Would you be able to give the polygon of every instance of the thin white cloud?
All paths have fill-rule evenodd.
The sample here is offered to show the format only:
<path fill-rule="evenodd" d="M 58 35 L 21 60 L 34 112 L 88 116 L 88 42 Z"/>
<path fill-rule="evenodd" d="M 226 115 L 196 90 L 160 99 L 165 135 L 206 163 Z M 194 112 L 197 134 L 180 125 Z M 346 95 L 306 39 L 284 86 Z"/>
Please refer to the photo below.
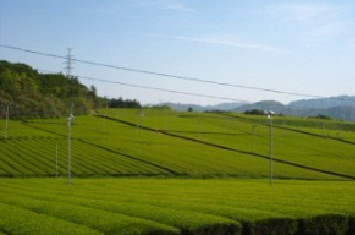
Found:
<path fill-rule="evenodd" d="M 283 18 L 287 20 L 297 21 L 308 24 L 309 23 L 316 23 L 320 21 L 325 21 L 334 19 L 338 18 L 342 16 L 346 10 L 342 5 L 321 4 L 302 3 L 298 4 L 283 4 L 273 5 L 269 7 L 268 11 L 269 13 Z"/>
<path fill-rule="evenodd" d="M 140 0 L 138 1 L 140 5 L 151 6 L 153 6 L 163 10 L 167 10 L 174 11 L 189 13 L 195 13 L 199 12 L 190 7 L 185 6 L 183 3 L 177 0 Z"/>
<path fill-rule="evenodd" d="M 348 10 L 342 5 L 324 4 L 300 3 L 298 4 L 283 4 L 273 5 L 268 8 L 270 16 L 278 18 L 278 20 L 286 22 L 291 25 L 295 23 L 296 30 L 299 30 L 299 39 L 306 42 L 324 42 L 333 39 L 338 36 L 342 36 L 346 34 L 350 31 L 349 23 L 345 16 Z"/>
<path fill-rule="evenodd" d="M 322 4 L 283 4 L 275 6 L 275 10 L 283 14 L 289 19 L 305 22 L 311 20 L 313 20 L 317 18 L 326 15 L 333 14 L 339 10 L 333 6 Z"/>
<path fill-rule="evenodd" d="M 230 40 L 226 40 L 215 38 L 200 38 L 194 37 L 174 36 L 170 36 L 162 34 L 149 34 L 148 36 L 173 39 L 188 41 L 193 42 L 209 44 L 214 44 L 226 46 L 239 48 L 246 49 L 251 49 L 269 51 L 279 53 L 289 53 L 289 51 L 279 48 L 260 44 L 250 43 L 243 43 L 235 41 Z"/>
<path fill-rule="evenodd" d="M 318 39 L 325 38 L 325 37 L 329 38 L 330 37 L 342 35 L 348 31 L 348 27 L 346 23 L 342 22 L 332 21 L 322 25 L 313 31 L 315 32 L 312 33 L 312 37 Z"/>

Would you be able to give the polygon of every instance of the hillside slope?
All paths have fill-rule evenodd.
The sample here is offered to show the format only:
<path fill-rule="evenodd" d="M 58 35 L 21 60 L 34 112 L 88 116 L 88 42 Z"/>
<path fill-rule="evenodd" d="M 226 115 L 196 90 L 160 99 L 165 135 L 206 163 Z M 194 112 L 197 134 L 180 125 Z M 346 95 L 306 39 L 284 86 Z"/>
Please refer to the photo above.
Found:
<path fill-rule="evenodd" d="M 298 102 L 294 102 L 288 105 L 285 105 L 279 102 L 272 100 L 267 100 L 258 102 L 253 104 L 249 104 L 238 107 L 235 111 L 240 112 L 244 112 L 247 110 L 257 109 L 266 110 L 271 110 L 278 114 L 297 116 L 312 116 L 320 114 L 329 116 L 335 119 L 339 119 L 351 121 L 355 121 L 355 105 L 349 105 L 351 101 L 347 102 L 337 99 L 336 98 L 337 102 L 327 102 L 328 100 L 332 100 L 332 98 L 328 98 L 323 100 L 325 101 L 307 100 Z M 335 105 L 332 107 L 328 106 Z"/>
<path fill-rule="evenodd" d="M 267 178 L 269 174 L 269 137 L 268 128 L 264 115 L 253 121 L 247 115 L 232 115 L 177 113 L 165 110 L 145 110 L 143 117 L 138 110 L 118 109 L 101 110 L 102 115 L 77 116 L 72 127 L 72 168 L 75 177 L 135 177 L 139 176 L 156 177 L 210 178 L 214 177 Z M 293 119 L 284 120 L 275 120 L 274 140 L 275 178 L 312 179 L 355 179 L 354 167 L 355 161 L 355 142 L 353 124 L 326 122 L 327 133 L 323 136 L 325 127 L 301 125 Z M 8 139 L 0 140 L 0 176 L 5 177 L 56 177 L 65 177 L 67 166 L 67 126 L 66 119 L 45 119 L 47 120 L 10 121 Z M 58 148 L 58 171 L 56 172 L 56 144 Z M 0 127 L 4 128 L 5 122 L 1 119 Z"/>
<path fill-rule="evenodd" d="M 42 118 L 57 117 L 66 114 L 71 110 L 75 113 L 80 114 L 86 114 L 96 107 L 103 107 L 104 99 L 97 97 L 97 90 L 93 85 L 89 88 L 81 84 L 76 77 L 69 77 L 59 74 L 42 74 L 26 64 L 14 64 L 4 60 L 0 60 L 0 105 L 1 107 L 0 112 L 4 117 L 8 104 L 11 110 L 10 117 L 19 119 L 36 118 Z"/>

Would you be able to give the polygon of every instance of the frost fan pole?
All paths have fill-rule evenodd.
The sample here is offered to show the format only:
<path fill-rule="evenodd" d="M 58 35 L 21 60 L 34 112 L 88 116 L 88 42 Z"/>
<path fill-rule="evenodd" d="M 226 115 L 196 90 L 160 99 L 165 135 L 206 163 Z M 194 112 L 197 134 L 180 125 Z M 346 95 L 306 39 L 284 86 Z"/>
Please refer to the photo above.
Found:
<path fill-rule="evenodd" d="M 7 104 L 6 115 L 5 130 L 5 142 L 7 139 L 8 126 L 9 114 L 9 110 L 10 106 L 8 105 Z"/>
<path fill-rule="evenodd" d="M 58 145 L 56 142 L 56 152 L 55 150 L 56 154 L 56 170 L 55 177 L 58 178 Z"/>
<path fill-rule="evenodd" d="M 252 152 L 254 152 L 254 140 L 255 130 L 254 119 L 252 119 Z"/>
<path fill-rule="evenodd" d="M 273 184 L 273 141 L 272 124 L 272 111 L 268 111 L 269 127 L 269 174 L 270 186 L 274 185 Z"/>
<path fill-rule="evenodd" d="M 73 118 L 73 117 L 72 113 L 68 119 L 68 124 L 67 122 L 68 128 L 68 185 L 70 186 L 72 184 L 71 179 L 71 126 Z"/>

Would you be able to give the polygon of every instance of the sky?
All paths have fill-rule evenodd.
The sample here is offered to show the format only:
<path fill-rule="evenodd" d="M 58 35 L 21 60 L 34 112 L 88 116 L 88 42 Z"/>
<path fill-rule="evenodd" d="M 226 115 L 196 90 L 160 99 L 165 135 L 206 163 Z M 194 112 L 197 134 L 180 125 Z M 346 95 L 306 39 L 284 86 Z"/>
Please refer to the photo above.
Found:
<path fill-rule="evenodd" d="M 320 96 L 355 95 L 354 63 L 355 59 L 355 2 L 350 0 L 336 1 L 298 1 L 213 0 L 101 0 L 0 0 L 0 44 L 18 47 L 65 56 L 68 48 L 72 48 L 73 55 L 77 59 L 175 75 L 192 77 L 245 86 L 261 87 L 289 92 L 304 93 Z M 76 62 L 72 74 L 80 76 L 86 76 L 144 86 L 150 86 L 179 91 L 245 100 L 252 102 L 271 99 L 286 103 L 303 97 L 222 86 L 118 70 L 113 68 L 88 65 Z M 94 81 L 79 79 L 83 84 L 97 86 L 99 95 L 110 97 L 136 98 L 143 103 L 175 102 L 201 104 L 215 104 L 227 101 L 213 98 L 205 98 L 150 90 Z M 29 64 L 36 69 L 65 72 L 65 61 L 53 58 L 0 48 L 0 59 Z"/>

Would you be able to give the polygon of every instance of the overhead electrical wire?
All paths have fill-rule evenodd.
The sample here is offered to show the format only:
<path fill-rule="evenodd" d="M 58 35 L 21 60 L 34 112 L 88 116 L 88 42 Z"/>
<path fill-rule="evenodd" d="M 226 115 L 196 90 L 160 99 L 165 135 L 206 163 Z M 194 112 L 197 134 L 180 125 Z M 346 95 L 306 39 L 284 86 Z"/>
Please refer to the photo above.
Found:
<path fill-rule="evenodd" d="M 109 80 L 101 78 L 84 76 L 77 75 L 73 75 L 72 77 L 76 77 L 88 80 L 102 82 L 115 84 L 123 86 L 139 88 L 146 89 L 155 90 L 163 92 L 164 92 L 187 95 L 198 97 L 209 98 L 225 100 L 234 101 L 243 103 L 247 104 L 252 102 L 245 100 L 232 98 L 216 96 L 209 95 L 198 93 L 193 93 L 181 91 L 174 90 L 163 88 L 150 86 L 146 86 L 133 84 L 122 82 Z M 58 74 L 58 72 L 45 70 L 38 70 L 38 71 L 47 73 Z"/>
<path fill-rule="evenodd" d="M 249 89 L 267 92 L 282 94 L 297 96 L 301 97 L 316 98 L 328 98 L 328 97 L 310 94 L 304 93 L 291 92 L 273 89 L 253 86 L 249 86 L 233 84 L 211 80 L 195 77 L 182 76 L 163 73 L 152 71 L 137 69 L 114 65 L 107 64 L 91 61 L 72 58 L 71 60 L 77 62 L 90 65 L 101 66 L 121 70 L 149 75 L 159 76 L 164 77 L 180 79 L 188 81 L 206 83 L 230 87 L 245 89 Z M 67 57 L 65 56 L 55 54 L 47 53 L 40 52 L 24 48 L 17 47 L 13 46 L 0 44 L 0 47 L 3 48 L 22 51 L 28 53 L 34 54 L 61 59 L 67 59 Z M 349 100 L 349 99 L 341 97 L 337 99 L 345 100 Z"/>
<path fill-rule="evenodd" d="M 230 98 L 225 97 L 213 96 L 204 94 L 192 93 L 180 91 L 170 90 L 168 89 L 155 87 L 138 85 L 121 82 L 103 79 L 102 78 L 92 77 L 87 76 L 73 75 L 73 77 L 76 77 L 88 80 L 101 82 L 110 83 L 116 84 L 124 86 L 131 87 L 146 89 L 155 90 L 164 92 L 180 94 L 193 96 L 198 97 L 226 100 L 233 101 L 246 104 L 250 104 L 256 106 L 257 108 L 258 104 L 259 103 L 252 102 L 247 100 Z M 43 70 L 39 69 L 38 71 L 45 73 L 57 74 L 61 73 L 55 71 Z M 311 108 L 304 107 L 292 106 L 293 109 L 306 110 L 310 109 Z"/>

